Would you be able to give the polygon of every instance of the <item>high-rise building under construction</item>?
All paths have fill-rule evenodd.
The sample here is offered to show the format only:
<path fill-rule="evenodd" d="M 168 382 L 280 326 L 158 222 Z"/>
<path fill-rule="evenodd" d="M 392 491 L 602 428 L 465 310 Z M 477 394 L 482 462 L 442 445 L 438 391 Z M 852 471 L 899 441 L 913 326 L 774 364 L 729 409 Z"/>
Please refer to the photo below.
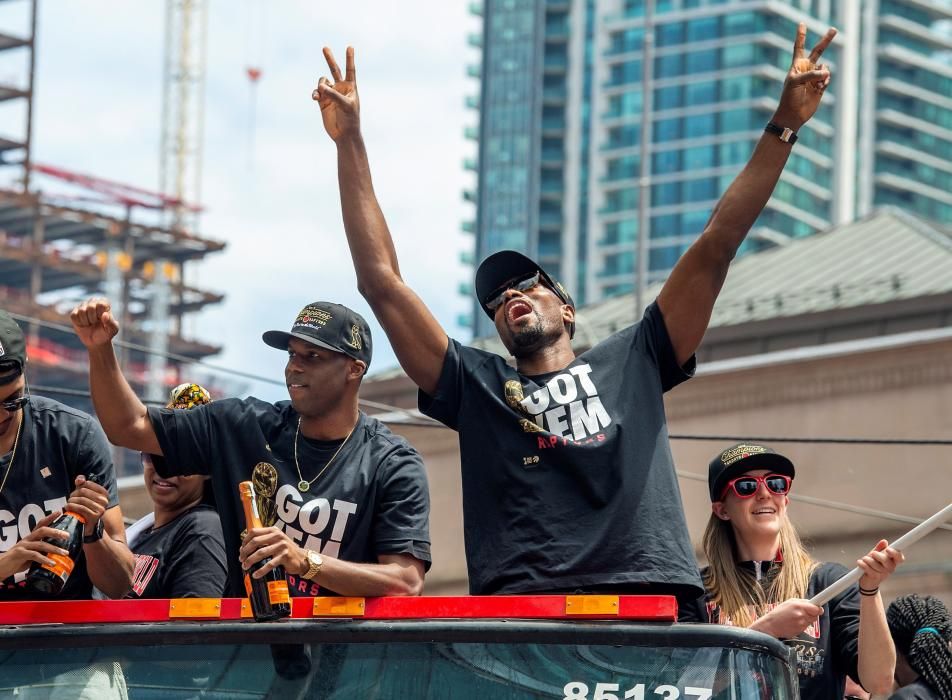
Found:
<path fill-rule="evenodd" d="M 482 17 L 482 31 L 469 37 L 482 58 L 469 72 L 480 79 L 479 95 L 469 101 L 478 113 L 478 127 L 468 130 L 478 141 L 478 157 L 467 164 L 476 170 L 476 188 L 465 196 L 476 204 L 476 219 L 463 225 L 476 235 L 472 257 L 476 262 L 497 249 L 514 248 L 533 256 L 568 285 L 580 305 L 633 291 L 638 288 L 638 250 L 643 250 L 643 285 L 662 280 L 703 228 L 716 201 L 746 161 L 775 107 L 790 61 L 797 23 L 808 25 L 808 49 L 832 24 L 840 33 L 822 59 L 834 69 L 833 82 L 818 113 L 803 130 L 774 194 L 741 251 L 777 245 L 853 220 L 880 205 L 894 205 L 943 224 L 952 223 L 952 98 L 952 3 L 919 0 L 486 0 L 472 4 L 473 13 Z M 493 331 L 490 322 L 477 306 L 471 318 L 476 336 Z"/>
<path fill-rule="evenodd" d="M 197 234 L 192 223 L 201 209 L 177 192 L 156 192 L 63 168 L 37 163 L 32 149 L 37 13 L 37 0 L 0 0 L 0 58 L 21 69 L 0 74 L 0 252 L 0 307 L 14 316 L 26 333 L 30 389 L 90 412 L 93 408 L 88 397 L 88 360 L 85 350 L 69 326 L 67 312 L 79 299 L 104 293 L 110 299 L 122 330 L 117 345 L 123 372 L 140 396 L 163 403 L 168 388 L 186 379 L 195 381 L 193 364 L 219 352 L 221 346 L 190 336 L 184 327 L 187 316 L 224 300 L 224 296 L 187 280 L 186 275 L 199 261 L 225 248 L 225 242 Z M 137 455 L 117 454 L 120 476 L 140 472 Z M 190 141 L 178 150 L 197 150 Z M 181 78 L 195 81 L 196 70 Z M 189 215 L 169 218 L 170 212 Z M 170 11 L 182 4 L 169 3 Z M 97 146 L 89 144 L 90 155 Z"/>

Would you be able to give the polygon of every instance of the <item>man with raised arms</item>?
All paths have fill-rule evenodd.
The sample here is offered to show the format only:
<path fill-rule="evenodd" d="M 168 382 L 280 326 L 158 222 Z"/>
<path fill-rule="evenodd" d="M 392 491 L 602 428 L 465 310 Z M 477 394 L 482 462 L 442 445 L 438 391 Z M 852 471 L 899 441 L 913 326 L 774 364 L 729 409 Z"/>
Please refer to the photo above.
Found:
<path fill-rule="evenodd" d="M 476 274 L 476 295 L 515 361 L 514 369 L 499 355 L 469 348 L 450 338 L 401 276 L 393 241 L 375 195 L 361 128 L 353 48 L 348 48 L 344 76 L 329 49 L 324 51 L 333 81 L 322 77 L 312 97 L 320 102 L 323 125 L 337 147 L 339 183 L 344 224 L 361 291 L 384 328 L 404 370 L 420 389 L 420 410 L 459 432 L 466 548 L 472 594 L 555 592 L 671 593 L 689 601 L 703 591 L 686 526 L 666 430 L 662 394 L 694 374 L 695 355 L 731 261 L 773 191 L 801 127 L 816 111 L 831 77 L 819 58 L 836 33 L 831 28 L 808 55 L 804 50 L 806 28 L 800 24 L 778 107 L 746 166 L 720 200 L 702 234 L 679 261 L 656 301 L 646 309 L 643 319 L 577 357 L 571 346 L 576 309 L 569 293 L 537 264 L 512 250 L 495 253 L 482 262 Z"/>

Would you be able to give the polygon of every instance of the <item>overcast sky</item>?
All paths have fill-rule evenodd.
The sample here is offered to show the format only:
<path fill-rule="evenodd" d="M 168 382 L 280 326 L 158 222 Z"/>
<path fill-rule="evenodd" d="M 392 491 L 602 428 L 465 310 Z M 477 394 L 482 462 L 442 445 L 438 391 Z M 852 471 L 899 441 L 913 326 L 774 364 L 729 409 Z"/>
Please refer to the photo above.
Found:
<path fill-rule="evenodd" d="M 326 68 L 320 49 L 329 44 L 342 61 L 346 45 L 355 45 L 363 125 L 378 194 L 396 242 L 404 275 L 451 334 L 467 339 L 467 332 L 456 325 L 456 316 L 472 307 L 456 290 L 471 274 L 459 263 L 460 251 L 472 244 L 460 232 L 460 221 L 473 215 L 460 196 L 474 177 L 462 169 L 462 159 L 475 154 L 475 146 L 462 137 L 463 127 L 476 122 L 476 114 L 463 108 L 464 95 L 477 91 L 464 69 L 479 58 L 466 44 L 466 35 L 480 28 L 462 0 L 310 2 L 285 0 L 209 0 L 208 49 L 202 235 L 227 241 L 227 251 L 209 257 L 187 276 L 190 283 L 227 294 L 224 304 L 210 307 L 185 328 L 194 337 L 225 346 L 215 363 L 281 379 L 285 357 L 261 343 L 261 331 L 288 327 L 302 305 L 317 299 L 336 301 L 356 309 L 372 322 L 375 344 L 373 372 L 396 364 L 388 343 L 355 287 L 355 279 L 342 228 L 336 176 L 335 148 L 325 133 L 310 92 Z M 165 0 L 42 0 L 39 16 L 33 159 L 152 189 L 157 188 Z M 252 383 L 251 393 L 273 400 L 287 397 L 284 388 Z M 263 71 L 254 96 L 246 74 L 248 64 Z"/>

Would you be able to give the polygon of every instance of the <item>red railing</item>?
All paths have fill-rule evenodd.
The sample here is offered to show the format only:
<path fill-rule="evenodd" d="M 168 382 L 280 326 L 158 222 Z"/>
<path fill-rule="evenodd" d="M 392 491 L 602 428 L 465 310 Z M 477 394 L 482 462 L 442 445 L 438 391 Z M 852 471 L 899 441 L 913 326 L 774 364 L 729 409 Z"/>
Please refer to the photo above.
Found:
<path fill-rule="evenodd" d="M 385 620 L 390 619 L 610 619 L 673 622 L 677 619 L 676 598 L 669 596 L 539 595 L 535 596 L 472 596 L 452 597 L 432 596 L 410 597 L 350 598 L 340 597 L 292 597 L 292 619 L 350 618 Z M 106 623 L 165 622 L 175 620 L 239 620 L 252 617 L 247 599 L 235 598 L 90 601 L 29 601 L 0 603 L 0 625 L 18 625 L 68 623 Z"/>

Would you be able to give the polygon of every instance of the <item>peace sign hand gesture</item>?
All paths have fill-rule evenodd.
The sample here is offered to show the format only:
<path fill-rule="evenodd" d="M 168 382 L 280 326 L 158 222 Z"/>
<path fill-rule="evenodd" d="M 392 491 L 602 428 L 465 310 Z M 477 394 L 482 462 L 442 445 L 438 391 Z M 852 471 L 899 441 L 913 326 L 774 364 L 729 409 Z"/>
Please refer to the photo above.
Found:
<path fill-rule="evenodd" d="M 806 25 L 800 22 L 793 50 L 793 60 L 785 80 L 779 104 L 773 120 L 776 124 L 796 131 L 813 116 L 817 109 L 824 92 L 830 82 L 830 71 L 826 65 L 819 63 L 822 54 L 832 41 L 838 31 L 831 27 L 823 37 L 813 48 L 808 56 L 803 55 L 806 36 Z"/>
<path fill-rule="evenodd" d="M 353 47 L 346 47 L 346 76 L 342 77 L 340 69 L 330 48 L 324 47 L 323 52 L 333 79 L 333 84 L 325 77 L 321 77 L 316 88 L 312 93 L 312 99 L 319 102 L 323 122 L 328 135 L 336 142 L 347 136 L 359 133 L 359 101 L 356 84 L 356 76 Z"/>

